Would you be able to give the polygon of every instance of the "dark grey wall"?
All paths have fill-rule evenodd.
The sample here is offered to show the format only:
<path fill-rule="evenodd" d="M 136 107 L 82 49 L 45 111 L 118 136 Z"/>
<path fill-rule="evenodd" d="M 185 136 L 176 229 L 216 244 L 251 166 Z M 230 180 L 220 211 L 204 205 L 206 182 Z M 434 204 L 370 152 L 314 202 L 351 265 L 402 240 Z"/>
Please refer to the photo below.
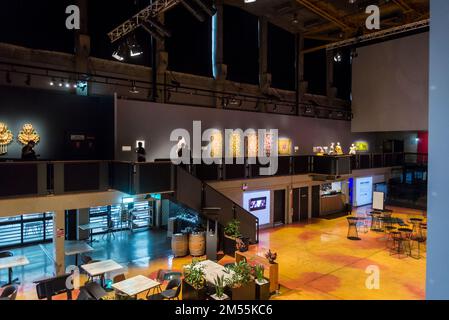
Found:
<path fill-rule="evenodd" d="M 279 136 L 292 138 L 293 146 L 299 146 L 300 150 L 299 154 L 312 154 L 313 146 L 327 145 L 333 142 L 341 142 L 346 153 L 351 143 L 359 139 L 369 140 L 374 146 L 374 134 L 350 134 L 350 122 L 299 117 L 250 112 L 212 109 L 186 106 L 170 105 L 124 100 L 117 100 L 116 109 L 116 159 L 126 161 L 135 160 L 135 152 L 122 152 L 122 146 L 130 146 L 134 148 L 137 140 L 145 140 L 147 144 L 148 161 L 160 158 L 169 158 L 170 151 L 175 143 L 170 142 L 170 134 L 174 129 L 183 128 L 187 130 L 192 134 L 192 121 L 202 121 L 202 130 L 213 128 L 224 130 L 225 129 L 279 129 Z"/>
<path fill-rule="evenodd" d="M 0 86 L 0 122 L 6 123 L 14 135 L 14 141 L 8 148 L 8 154 L 0 156 L 0 160 L 7 158 L 11 159 L 20 158 L 22 145 L 18 142 L 17 137 L 24 124 L 31 123 L 42 139 L 35 148 L 37 153 L 41 155 L 41 159 L 52 160 L 74 160 L 69 151 L 69 134 L 88 134 L 96 137 L 96 146 L 94 154 L 90 156 L 91 160 L 111 159 L 114 155 L 114 103 L 112 97 L 82 97 L 66 93 L 58 93 L 43 90 Z"/>

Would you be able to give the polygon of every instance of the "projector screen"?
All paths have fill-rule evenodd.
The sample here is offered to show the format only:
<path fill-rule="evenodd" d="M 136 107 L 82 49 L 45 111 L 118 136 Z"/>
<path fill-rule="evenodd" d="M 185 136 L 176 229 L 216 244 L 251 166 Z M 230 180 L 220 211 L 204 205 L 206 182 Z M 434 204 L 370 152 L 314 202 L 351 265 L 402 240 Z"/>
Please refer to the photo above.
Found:
<path fill-rule="evenodd" d="M 427 32 L 360 48 L 357 49 L 358 56 L 353 59 L 352 70 L 353 74 L 352 83 L 352 106 L 354 117 L 352 124 L 352 132 L 415 131 L 428 131 L 429 68 L 429 36 Z"/>

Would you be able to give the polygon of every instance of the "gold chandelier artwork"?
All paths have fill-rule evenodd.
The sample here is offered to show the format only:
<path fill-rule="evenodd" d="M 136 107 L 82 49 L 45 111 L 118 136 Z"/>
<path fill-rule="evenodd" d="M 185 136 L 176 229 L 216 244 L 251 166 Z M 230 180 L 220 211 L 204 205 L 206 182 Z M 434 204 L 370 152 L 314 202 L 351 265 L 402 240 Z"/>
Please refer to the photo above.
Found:
<path fill-rule="evenodd" d="M 13 140 L 13 135 L 11 131 L 10 131 L 5 123 L 0 122 L 0 155 L 3 155 L 7 153 L 7 147 Z"/>
<path fill-rule="evenodd" d="M 34 141 L 36 144 L 40 141 L 40 137 L 39 135 L 34 128 L 32 124 L 25 124 L 19 134 L 18 137 L 19 142 L 23 145 L 27 145 L 30 141 Z"/>

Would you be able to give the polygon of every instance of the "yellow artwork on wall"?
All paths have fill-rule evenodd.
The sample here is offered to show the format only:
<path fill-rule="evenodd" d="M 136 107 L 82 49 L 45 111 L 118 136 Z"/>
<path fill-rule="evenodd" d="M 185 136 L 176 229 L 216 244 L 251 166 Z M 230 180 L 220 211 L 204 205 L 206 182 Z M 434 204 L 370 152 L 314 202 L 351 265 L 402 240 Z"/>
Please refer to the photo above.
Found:
<path fill-rule="evenodd" d="M 5 123 L 0 122 L 0 155 L 3 155 L 7 153 L 7 147 L 13 140 L 13 135 L 11 131 L 10 131 Z"/>
<path fill-rule="evenodd" d="M 211 158 L 222 158 L 223 142 L 222 132 L 218 131 L 213 134 L 212 135 L 210 141 L 211 139 L 211 155 L 210 153 Z"/>
<path fill-rule="evenodd" d="M 355 144 L 356 147 L 358 152 L 365 152 L 369 151 L 369 143 L 365 141 L 359 141 L 355 142 Z"/>
<path fill-rule="evenodd" d="M 280 138 L 278 141 L 279 155 L 283 155 L 283 156 L 292 154 L 292 143 L 291 139 L 285 138 Z"/>
<path fill-rule="evenodd" d="M 18 139 L 21 144 L 26 145 L 31 141 L 33 141 L 37 144 L 40 140 L 40 136 L 39 135 L 34 128 L 32 124 L 25 124 L 20 132 L 18 136 Z"/>
<path fill-rule="evenodd" d="M 237 158 L 242 157 L 241 142 L 241 135 L 237 133 L 233 133 L 231 136 L 231 148 L 232 156 L 233 158 Z"/>
<path fill-rule="evenodd" d="M 273 134 L 269 133 L 267 133 L 266 135 L 265 133 L 264 149 L 264 153 L 266 157 L 270 157 L 271 156 L 273 141 Z"/>
<path fill-rule="evenodd" d="M 258 156 L 258 137 L 256 133 L 255 133 L 248 135 L 247 141 L 248 145 L 247 150 L 248 148 L 248 157 L 250 158 L 254 158 Z"/>

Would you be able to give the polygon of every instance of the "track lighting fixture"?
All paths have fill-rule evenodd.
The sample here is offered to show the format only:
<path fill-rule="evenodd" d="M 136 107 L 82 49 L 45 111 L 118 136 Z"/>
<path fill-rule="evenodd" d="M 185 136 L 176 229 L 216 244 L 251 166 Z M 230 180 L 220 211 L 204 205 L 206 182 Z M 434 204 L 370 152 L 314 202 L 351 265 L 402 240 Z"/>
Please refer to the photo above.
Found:
<path fill-rule="evenodd" d="M 118 48 L 113 52 L 112 57 L 119 61 L 124 61 L 126 57 L 126 47 L 124 43 L 120 44 Z"/>

